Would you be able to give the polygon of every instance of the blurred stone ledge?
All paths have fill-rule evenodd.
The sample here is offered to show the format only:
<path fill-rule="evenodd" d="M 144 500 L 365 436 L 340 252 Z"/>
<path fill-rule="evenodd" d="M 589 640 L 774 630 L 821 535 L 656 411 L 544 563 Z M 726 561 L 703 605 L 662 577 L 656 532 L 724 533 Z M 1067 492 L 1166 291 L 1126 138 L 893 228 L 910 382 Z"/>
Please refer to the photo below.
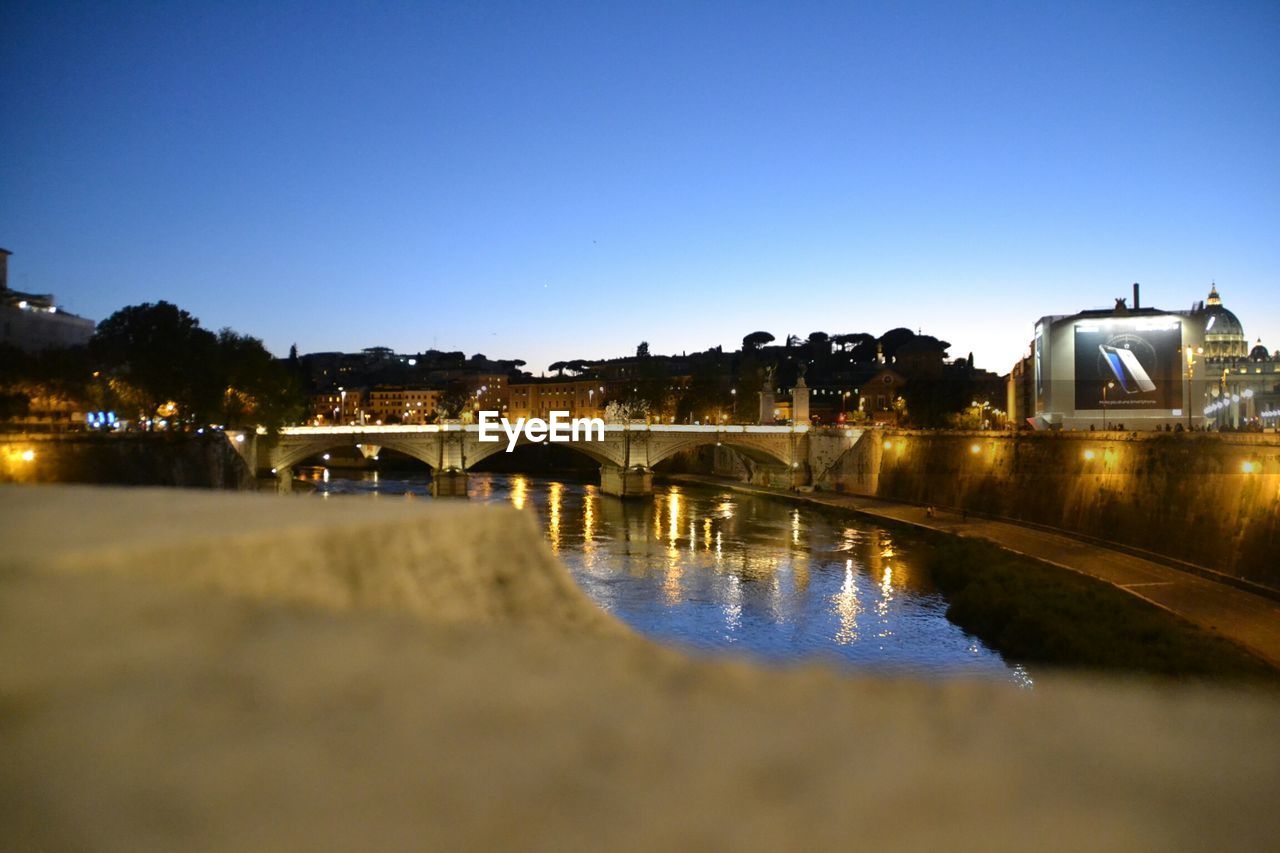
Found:
<path fill-rule="evenodd" d="M 369 499 L 290 500 L 260 495 L 64 487 L 0 487 L 0 820 L 8 849 L 692 849 L 1268 849 L 1280 835 L 1280 705 L 1275 694 L 1198 686 L 1039 677 L 1031 692 L 992 682 L 854 678 L 817 667 L 782 669 L 689 658 L 638 638 L 591 604 L 544 545 L 531 515 L 499 507 Z"/>

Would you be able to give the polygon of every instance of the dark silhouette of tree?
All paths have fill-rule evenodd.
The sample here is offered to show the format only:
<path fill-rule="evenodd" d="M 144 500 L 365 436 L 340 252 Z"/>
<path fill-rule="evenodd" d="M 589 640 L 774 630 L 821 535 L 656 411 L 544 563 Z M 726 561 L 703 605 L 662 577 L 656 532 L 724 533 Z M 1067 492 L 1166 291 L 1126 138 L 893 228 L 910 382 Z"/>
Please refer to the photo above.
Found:
<path fill-rule="evenodd" d="M 637 346 L 636 353 L 636 358 L 646 358 L 650 357 L 649 345 L 647 341 L 643 341 Z"/>
<path fill-rule="evenodd" d="M 895 357 L 899 347 L 913 340 L 917 335 L 909 329 L 900 327 L 889 330 L 881 335 L 877 342 L 882 346 L 886 360 L 890 360 Z"/>
<path fill-rule="evenodd" d="M 764 331 L 757 331 L 749 334 L 743 338 L 742 347 L 744 352 L 754 350 L 758 350 L 776 339 L 773 335 Z"/>
<path fill-rule="evenodd" d="M 124 307 L 101 322 L 90 343 L 90 352 L 122 397 L 135 403 L 143 417 L 154 417 L 162 405 L 172 402 L 177 408 L 176 421 L 203 422 L 217 407 L 219 396 L 214 368 L 217 338 L 213 333 L 200 327 L 198 319 L 167 301 Z"/>
<path fill-rule="evenodd" d="M 227 426 L 266 426 L 270 431 L 302 417 L 305 409 L 305 400 L 295 374 L 289 369 L 288 364 L 277 361 L 259 339 L 239 334 L 225 327 L 218 333 L 216 363 L 218 382 L 223 388 L 220 423 Z"/>

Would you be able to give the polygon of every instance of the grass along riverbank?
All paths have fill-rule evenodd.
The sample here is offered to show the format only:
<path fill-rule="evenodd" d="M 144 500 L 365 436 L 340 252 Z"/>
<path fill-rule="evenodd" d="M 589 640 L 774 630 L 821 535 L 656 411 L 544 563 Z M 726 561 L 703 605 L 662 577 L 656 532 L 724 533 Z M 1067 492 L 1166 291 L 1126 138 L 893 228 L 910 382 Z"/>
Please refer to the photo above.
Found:
<path fill-rule="evenodd" d="M 1012 661 L 1071 668 L 1137 672 L 1170 677 L 1258 679 L 1280 684 L 1280 672 L 1242 648 L 1104 582 L 1016 554 L 985 541 L 927 532 L 924 564 L 935 584 L 948 600 L 947 618 Z"/>

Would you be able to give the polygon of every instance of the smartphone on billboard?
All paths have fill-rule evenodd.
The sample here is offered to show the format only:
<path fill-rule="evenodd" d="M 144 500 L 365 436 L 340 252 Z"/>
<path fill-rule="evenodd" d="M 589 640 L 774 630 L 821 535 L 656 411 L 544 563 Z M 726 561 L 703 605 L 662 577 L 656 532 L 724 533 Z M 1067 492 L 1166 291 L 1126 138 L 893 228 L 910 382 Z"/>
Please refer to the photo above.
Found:
<path fill-rule="evenodd" d="M 1099 348 L 1124 392 L 1131 394 L 1154 391 L 1156 386 L 1131 350 L 1101 344 Z"/>

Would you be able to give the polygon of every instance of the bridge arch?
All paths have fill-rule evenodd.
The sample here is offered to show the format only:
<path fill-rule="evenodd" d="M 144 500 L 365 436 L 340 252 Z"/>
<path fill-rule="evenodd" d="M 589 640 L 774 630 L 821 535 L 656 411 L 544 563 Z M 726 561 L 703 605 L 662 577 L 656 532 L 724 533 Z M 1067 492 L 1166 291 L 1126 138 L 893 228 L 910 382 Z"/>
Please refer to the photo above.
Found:
<path fill-rule="evenodd" d="M 790 466 L 797 461 L 797 454 L 790 441 L 781 442 L 776 435 L 764 440 L 756 440 L 752 436 L 739 433 L 723 433 L 709 432 L 692 435 L 682 435 L 677 439 L 665 440 L 651 444 L 649 451 L 649 465 L 656 465 L 682 452 L 710 445 L 721 445 L 729 447 L 758 462 L 770 462 Z"/>
<path fill-rule="evenodd" d="M 621 465 L 621 460 L 615 457 L 619 455 L 611 443 L 603 442 L 571 441 L 567 442 L 556 442 L 555 446 L 569 449 L 578 452 L 601 465 Z M 468 469 L 477 464 L 499 453 L 507 452 L 508 440 L 504 435 L 499 442 L 480 442 L 476 439 L 468 439 L 465 459 Z M 543 443 L 530 441 L 522 432 L 515 447 L 521 447 Z"/>
<path fill-rule="evenodd" d="M 330 435 L 307 438 L 303 441 L 289 441 L 278 446 L 270 467 L 281 469 L 291 468 L 308 458 L 336 448 L 358 446 L 362 444 L 376 445 L 380 448 L 399 452 L 424 463 L 433 471 L 438 467 L 439 447 L 437 443 L 391 436 Z"/>

